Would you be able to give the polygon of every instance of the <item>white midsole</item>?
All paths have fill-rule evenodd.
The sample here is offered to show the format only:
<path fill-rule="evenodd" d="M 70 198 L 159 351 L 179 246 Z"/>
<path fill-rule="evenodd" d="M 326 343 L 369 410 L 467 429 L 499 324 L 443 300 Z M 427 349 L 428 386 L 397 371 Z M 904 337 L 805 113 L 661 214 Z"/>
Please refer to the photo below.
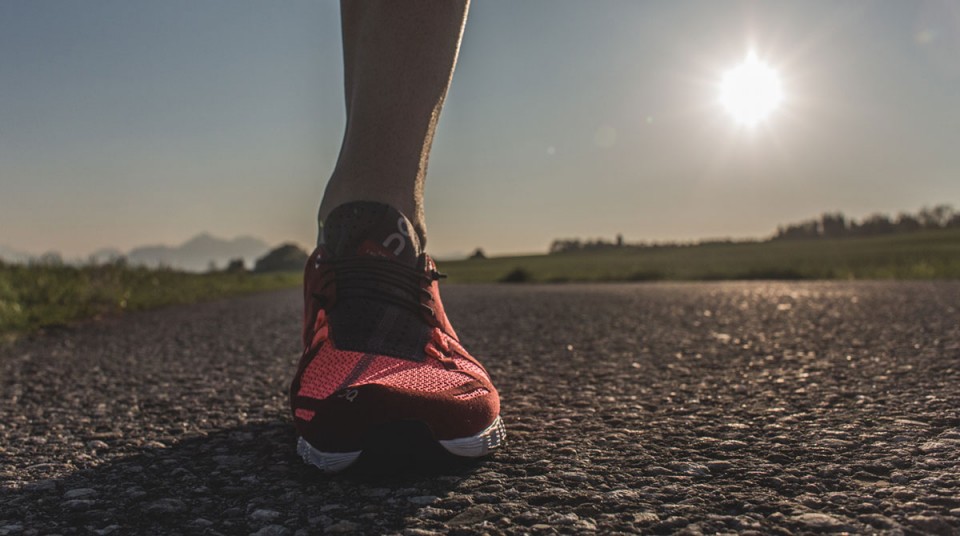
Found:
<path fill-rule="evenodd" d="M 439 441 L 440 445 L 449 452 L 457 456 L 474 458 L 485 456 L 502 445 L 506 438 L 505 428 L 499 415 L 492 424 L 478 434 L 469 437 Z M 324 452 L 316 449 L 301 436 L 298 440 L 297 451 L 305 462 L 314 466 L 327 473 L 336 473 L 344 470 L 354 463 L 363 451 L 339 452 Z"/>

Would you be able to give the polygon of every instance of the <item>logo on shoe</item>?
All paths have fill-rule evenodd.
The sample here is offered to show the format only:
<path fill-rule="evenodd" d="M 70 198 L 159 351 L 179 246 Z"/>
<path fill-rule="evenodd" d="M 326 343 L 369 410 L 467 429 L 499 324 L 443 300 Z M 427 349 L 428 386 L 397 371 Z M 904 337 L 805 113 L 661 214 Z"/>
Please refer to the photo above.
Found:
<path fill-rule="evenodd" d="M 337 395 L 339 399 L 340 398 L 345 398 L 349 402 L 353 402 L 358 395 L 358 389 L 347 389 Z"/>
<path fill-rule="evenodd" d="M 407 241 L 406 239 L 410 237 L 405 218 L 399 217 L 397 222 L 398 232 L 394 232 L 385 239 L 382 245 L 386 248 L 390 248 L 392 242 L 396 241 L 397 245 L 393 252 L 394 256 L 399 256 L 406 246 Z"/>

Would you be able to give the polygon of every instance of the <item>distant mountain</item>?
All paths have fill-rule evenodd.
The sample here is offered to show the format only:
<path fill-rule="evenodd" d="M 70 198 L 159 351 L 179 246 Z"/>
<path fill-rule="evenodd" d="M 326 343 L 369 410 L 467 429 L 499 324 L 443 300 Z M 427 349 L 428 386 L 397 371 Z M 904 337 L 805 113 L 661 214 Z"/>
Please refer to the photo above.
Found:
<path fill-rule="evenodd" d="M 36 256 L 29 253 L 5 246 L 0 245 L 0 260 L 10 263 L 21 263 L 26 262 Z"/>
<path fill-rule="evenodd" d="M 222 239 L 203 233 L 178 246 L 159 245 L 139 247 L 130 251 L 126 256 L 130 264 L 154 267 L 164 266 L 191 271 L 206 271 L 212 262 L 222 269 L 232 259 L 242 258 L 249 267 L 254 261 L 268 252 L 270 248 L 268 244 L 256 238 L 245 236 L 229 240 Z"/>

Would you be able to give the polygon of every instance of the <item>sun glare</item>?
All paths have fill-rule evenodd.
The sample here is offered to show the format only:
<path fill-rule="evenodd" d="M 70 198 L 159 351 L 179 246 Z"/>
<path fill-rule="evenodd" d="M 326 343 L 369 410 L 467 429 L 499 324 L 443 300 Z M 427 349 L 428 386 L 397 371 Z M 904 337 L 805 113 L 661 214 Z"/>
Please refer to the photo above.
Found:
<path fill-rule="evenodd" d="M 729 70 L 724 74 L 720 87 L 720 102 L 736 121 L 747 126 L 753 126 L 767 118 L 782 102 L 783 94 L 778 74 L 769 66 L 763 63 L 751 52 L 743 63 Z"/>

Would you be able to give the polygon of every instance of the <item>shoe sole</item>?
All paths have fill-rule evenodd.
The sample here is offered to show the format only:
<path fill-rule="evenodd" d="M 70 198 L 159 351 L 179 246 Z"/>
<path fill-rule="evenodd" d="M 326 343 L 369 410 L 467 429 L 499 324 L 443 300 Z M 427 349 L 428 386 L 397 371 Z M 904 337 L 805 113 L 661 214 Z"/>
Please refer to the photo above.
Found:
<path fill-rule="evenodd" d="M 447 440 L 439 440 L 438 443 L 448 452 L 456 456 L 467 458 L 476 458 L 486 456 L 499 447 L 505 442 L 506 436 L 505 428 L 499 415 L 491 425 L 476 435 L 463 438 Z M 363 454 L 362 450 L 347 452 L 324 452 L 315 448 L 303 438 L 298 438 L 297 452 L 305 462 L 316 467 L 326 473 L 336 473 L 344 470 L 351 466 Z"/>

